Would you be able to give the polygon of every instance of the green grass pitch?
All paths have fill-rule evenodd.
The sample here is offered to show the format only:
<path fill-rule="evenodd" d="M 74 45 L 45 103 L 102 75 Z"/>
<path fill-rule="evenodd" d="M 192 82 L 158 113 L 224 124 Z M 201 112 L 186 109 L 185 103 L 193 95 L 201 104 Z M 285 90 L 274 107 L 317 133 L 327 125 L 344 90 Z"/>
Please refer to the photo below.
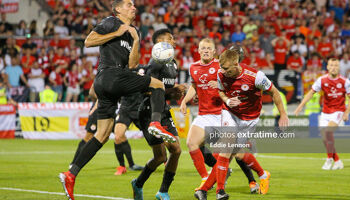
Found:
<path fill-rule="evenodd" d="M 326 200 L 333 199 L 350 199 L 350 154 L 339 154 L 345 165 L 344 170 L 330 171 L 321 170 L 324 160 L 325 154 L 259 154 L 258 159 L 263 167 L 271 172 L 270 189 L 267 195 L 250 195 L 246 177 L 234 161 L 230 165 L 234 172 L 229 179 L 226 191 L 232 199 L 318 199 Z M 74 140 L 49 141 L 14 139 L 16 140 L 0 140 L 0 200 L 56 200 L 67 199 L 63 194 L 63 190 L 57 174 L 62 171 L 66 171 L 79 141 Z M 77 177 L 75 188 L 75 194 L 80 194 L 84 196 L 76 196 L 76 200 L 107 199 L 132 199 L 132 193 L 130 181 L 141 173 L 129 171 L 123 176 L 113 176 L 117 162 L 114 152 L 113 142 L 109 141 L 86 166 Z M 200 178 L 194 167 L 185 145 L 185 140 L 181 140 L 183 152 L 180 159 L 177 173 L 169 192 L 172 199 L 181 200 L 193 200 L 194 189 L 200 184 Z M 155 195 L 160 186 L 165 165 L 161 165 L 144 185 L 144 200 L 155 199 Z M 151 150 L 143 139 L 129 141 L 132 147 L 135 163 L 144 165 L 152 155 Z M 215 193 L 212 189 L 209 193 L 208 199 L 215 199 Z M 258 176 L 254 174 L 257 180 Z M 90 197 L 86 195 L 95 195 Z"/>

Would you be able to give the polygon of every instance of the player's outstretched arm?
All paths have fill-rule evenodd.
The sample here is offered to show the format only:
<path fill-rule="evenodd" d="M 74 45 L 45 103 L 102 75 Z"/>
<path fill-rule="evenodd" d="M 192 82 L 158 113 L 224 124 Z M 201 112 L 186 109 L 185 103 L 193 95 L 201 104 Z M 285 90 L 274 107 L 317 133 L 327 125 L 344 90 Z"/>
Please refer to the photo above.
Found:
<path fill-rule="evenodd" d="M 192 84 L 186 94 L 184 98 L 181 103 L 180 107 L 180 111 L 184 114 L 188 113 L 187 112 L 187 108 L 186 104 L 196 95 L 195 85 L 193 84 Z"/>
<path fill-rule="evenodd" d="M 310 90 L 304 97 L 302 101 L 298 106 L 294 112 L 295 115 L 297 116 L 303 108 L 308 101 L 312 98 L 315 92 L 314 90 Z"/>
<path fill-rule="evenodd" d="M 105 34 L 100 34 L 92 30 L 85 40 L 84 45 L 85 43 L 85 47 L 93 47 L 102 45 L 111 40 L 124 34 L 129 28 L 129 26 L 124 24 L 120 26 L 117 31 Z"/>
<path fill-rule="evenodd" d="M 275 103 L 278 110 L 280 114 L 279 126 L 281 127 L 285 127 L 289 125 L 289 121 L 287 113 L 285 109 L 284 108 L 281 96 L 280 95 L 279 91 L 273 84 L 272 87 L 270 91 L 268 93 L 272 96 L 274 103 Z"/>

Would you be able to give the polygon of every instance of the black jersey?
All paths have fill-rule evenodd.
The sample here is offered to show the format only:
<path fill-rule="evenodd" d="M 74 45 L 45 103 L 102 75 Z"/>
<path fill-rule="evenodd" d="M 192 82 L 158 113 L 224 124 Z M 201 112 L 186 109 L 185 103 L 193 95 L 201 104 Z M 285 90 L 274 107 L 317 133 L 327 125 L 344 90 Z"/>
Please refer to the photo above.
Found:
<path fill-rule="evenodd" d="M 147 70 L 147 74 L 152 77 L 156 78 L 160 80 L 164 83 L 166 89 L 167 88 L 173 88 L 175 84 L 176 80 L 177 72 L 177 66 L 174 60 L 169 63 L 165 64 L 162 64 L 158 63 L 152 59 L 151 59 L 148 64 Z"/>
<path fill-rule="evenodd" d="M 146 74 L 152 77 L 156 78 L 160 80 L 164 83 L 166 89 L 167 88 L 172 88 L 176 85 L 175 84 L 177 73 L 177 66 L 174 60 L 169 63 L 165 64 L 162 64 L 158 63 L 152 59 L 148 62 Z M 150 97 L 146 96 L 143 101 L 139 109 L 140 113 L 141 112 L 147 111 L 149 116 L 150 116 L 151 112 L 150 101 Z M 170 107 L 165 101 L 165 105 L 163 113 L 164 117 L 170 109 Z"/>
<path fill-rule="evenodd" d="M 133 38 L 127 30 L 124 34 L 111 40 L 100 46 L 100 50 L 99 69 L 102 67 L 117 67 L 126 68 L 128 65 L 129 57 L 132 47 L 133 42 Z M 93 30 L 99 34 L 105 35 L 106 34 L 117 31 L 122 24 L 124 24 L 118 17 L 111 16 L 102 20 Z M 138 29 L 135 30 L 139 33 Z"/>
<path fill-rule="evenodd" d="M 137 92 L 127 96 L 123 96 L 121 99 L 121 102 L 120 109 L 126 111 L 130 112 L 134 111 L 138 111 L 138 109 L 143 100 L 144 95 L 140 92 Z M 147 67 L 145 66 L 139 65 L 137 68 L 132 70 L 134 72 L 139 74 L 140 75 L 144 75 Z"/>

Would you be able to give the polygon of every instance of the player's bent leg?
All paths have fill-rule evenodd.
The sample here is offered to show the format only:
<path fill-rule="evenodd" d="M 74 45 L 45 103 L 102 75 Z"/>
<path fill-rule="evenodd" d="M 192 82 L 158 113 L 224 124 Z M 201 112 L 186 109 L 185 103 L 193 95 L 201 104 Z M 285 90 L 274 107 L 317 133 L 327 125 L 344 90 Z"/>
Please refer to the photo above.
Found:
<path fill-rule="evenodd" d="M 70 168 L 72 164 L 73 163 L 75 162 L 80 152 L 83 147 L 94 135 L 94 133 L 88 132 L 87 131 L 83 139 L 79 142 L 78 147 L 76 151 L 72 161 L 69 167 Z"/>
<path fill-rule="evenodd" d="M 259 193 L 261 194 L 265 194 L 268 192 L 269 188 L 269 180 L 271 175 L 268 171 L 263 169 L 258 162 L 253 154 L 249 153 L 238 153 L 237 155 L 236 153 L 236 157 L 244 162 L 252 169 L 257 173 L 260 179 Z M 253 184 L 252 186 L 249 187 L 253 187 Z"/>
<path fill-rule="evenodd" d="M 110 119 L 99 119 L 97 123 L 97 132 L 95 136 L 95 137 L 99 142 L 103 144 L 107 142 L 113 128 L 114 123 L 114 119 L 112 118 L 108 118 Z"/>
<path fill-rule="evenodd" d="M 131 183 L 133 191 L 134 200 L 143 200 L 143 186 L 144 184 L 159 165 L 166 161 L 166 152 L 165 148 L 163 144 L 157 144 L 155 145 L 151 145 L 154 157 L 150 159 L 143 169 L 140 175 L 135 179 L 133 179 Z"/>
<path fill-rule="evenodd" d="M 127 172 L 126 166 L 125 165 L 124 156 L 123 145 L 127 140 L 125 133 L 127 129 L 127 127 L 125 124 L 121 123 L 116 123 L 115 128 L 114 126 L 115 141 L 114 145 L 115 149 L 115 153 L 118 161 L 119 162 L 119 166 L 116 169 L 116 173 L 115 171 L 114 175 L 121 175 Z"/>
<path fill-rule="evenodd" d="M 72 200 L 74 200 L 74 195 L 73 195 L 75 180 L 76 177 L 82 168 L 93 158 L 96 153 L 103 145 L 107 140 L 112 130 L 113 124 L 113 117 L 108 119 L 98 120 L 97 125 L 97 132 L 95 137 L 94 137 L 85 144 L 78 156 L 76 160 L 72 165 L 69 171 L 59 174 L 59 177 L 62 184 L 65 192 L 68 197 Z"/>
<path fill-rule="evenodd" d="M 174 135 L 163 128 L 160 123 L 162 117 L 162 113 L 164 109 L 165 101 L 165 88 L 163 82 L 159 80 L 152 77 L 150 82 L 149 87 L 152 88 L 151 99 L 150 97 L 152 111 L 151 122 L 148 128 L 149 133 L 153 135 L 158 137 L 162 137 L 164 141 L 171 142 L 176 142 L 176 139 Z"/>
<path fill-rule="evenodd" d="M 216 199 L 225 200 L 229 198 L 229 196 L 225 191 L 225 181 L 230 161 L 231 153 L 220 153 L 217 162 L 217 167 L 216 171 L 217 183 L 216 195 Z"/>
<path fill-rule="evenodd" d="M 178 136 L 176 136 L 177 141 L 174 143 L 169 143 L 169 145 L 167 145 L 167 147 L 170 153 L 169 158 L 167 161 L 166 166 L 164 171 L 163 180 L 160 188 L 156 195 L 156 199 L 163 200 L 170 200 L 170 197 L 168 193 L 170 186 L 172 183 L 174 179 L 176 172 L 178 164 L 178 161 L 181 154 L 181 149 Z"/>
<path fill-rule="evenodd" d="M 195 189 L 197 189 L 201 187 L 205 182 L 207 180 L 208 174 L 207 170 L 206 169 L 203 155 L 199 147 L 203 144 L 204 140 L 204 129 L 198 126 L 194 125 L 193 124 L 190 128 L 190 129 L 188 134 L 186 143 L 189 150 L 189 152 L 195 167 L 197 171 L 200 175 L 202 179 L 200 186 Z"/>

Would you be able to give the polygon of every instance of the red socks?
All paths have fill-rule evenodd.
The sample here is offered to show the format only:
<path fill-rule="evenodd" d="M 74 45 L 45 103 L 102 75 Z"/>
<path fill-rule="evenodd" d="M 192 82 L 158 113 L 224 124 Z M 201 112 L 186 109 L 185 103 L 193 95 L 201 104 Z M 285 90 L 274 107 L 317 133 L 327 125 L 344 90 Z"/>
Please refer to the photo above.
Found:
<path fill-rule="evenodd" d="M 200 149 L 199 149 L 189 152 L 193 161 L 194 165 L 196 168 L 201 177 L 204 178 L 208 177 L 208 173 L 205 166 L 204 159 L 204 158 Z"/>
<path fill-rule="evenodd" d="M 217 162 L 212 169 L 212 170 L 208 178 L 205 183 L 200 189 L 206 191 L 207 191 L 216 183 L 216 179 L 217 163 L 219 162 Z M 213 152 L 213 156 L 214 156 L 217 161 L 218 159 L 218 154 L 214 153 Z"/>
<path fill-rule="evenodd" d="M 335 143 L 334 140 L 333 132 L 327 131 L 325 136 L 325 138 L 327 139 L 323 140 L 323 142 L 326 148 L 327 152 L 327 157 L 329 158 L 333 158 L 335 162 L 336 161 L 340 159 L 339 158 L 336 152 L 334 144 Z"/>
<path fill-rule="evenodd" d="M 217 192 L 222 189 L 224 189 L 225 180 L 228 169 L 229 163 L 229 158 L 227 158 L 219 156 L 217 162 L 216 176 L 217 178 Z"/>
<path fill-rule="evenodd" d="M 248 167 L 249 167 L 255 171 L 256 173 L 257 171 L 258 176 L 260 176 L 264 175 L 264 171 L 263 169 L 258 162 L 254 156 L 250 153 L 245 153 L 244 157 L 243 157 L 242 161 L 246 163 Z"/>

